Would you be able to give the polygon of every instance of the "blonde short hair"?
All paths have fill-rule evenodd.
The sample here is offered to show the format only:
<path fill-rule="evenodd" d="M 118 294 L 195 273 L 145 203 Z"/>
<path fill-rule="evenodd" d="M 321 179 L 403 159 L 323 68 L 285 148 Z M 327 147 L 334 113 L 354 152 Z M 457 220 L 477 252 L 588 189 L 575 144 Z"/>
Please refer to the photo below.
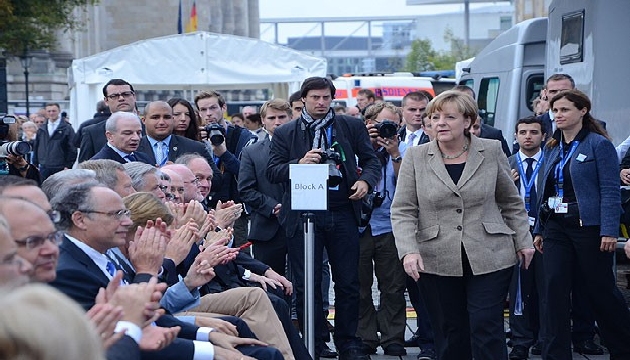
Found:
<path fill-rule="evenodd" d="M 100 338 L 95 329 L 80 306 L 69 298 L 57 290 L 47 285 L 37 284 L 32 284 L 19 288 L 10 290 L 6 288 L 0 289 L 0 349 L 0 358 L 15 360 L 56 360 L 60 359 L 69 360 L 104 360 L 105 358 Z"/>
<path fill-rule="evenodd" d="M 449 90 L 441 93 L 430 102 L 427 107 L 426 112 L 430 118 L 433 113 L 444 110 L 443 109 L 446 104 L 454 104 L 459 112 L 463 114 L 464 118 L 470 118 L 471 124 L 478 118 L 478 108 L 474 99 L 467 94 L 456 90 Z"/>
<path fill-rule="evenodd" d="M 398 122 L 402 121 L 403 118 L 401 109 L 393 104 L 389 102 L 379 102 L 366 107 L 364 117 L 367 120 L 372 120 L 376 119 L 381 112 L 385 109 L 389 110 L 393 113 L 398 115 Z M 395 120 L 394 118 L 389 120 Z"/>
<path fill-rule="evenodd" d="M 157 218 L 161 218 L 167 225 L 171 225 L 174 220 L 174 217 L 167 206 L 156 196 L 152 193 L 146 192 L 139 192 L 128 195 L 122 199 L 126 207 L 131 212 L 130 216 L 133 224 L 129 229 L 134 232 L 138 226 L 145 226 L 146 222 L 149 220 L 155 221 Z"/>

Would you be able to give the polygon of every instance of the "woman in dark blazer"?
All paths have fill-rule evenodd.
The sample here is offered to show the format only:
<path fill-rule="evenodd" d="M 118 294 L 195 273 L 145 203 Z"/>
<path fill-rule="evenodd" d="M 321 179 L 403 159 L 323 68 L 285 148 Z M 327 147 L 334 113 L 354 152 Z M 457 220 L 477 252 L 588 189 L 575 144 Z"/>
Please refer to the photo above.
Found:
<path fill-rule="evenodd" d="M 457 91 L 445 91 L 431 101 L 426 109 L 436 138 L 429 143 L 408 149 L 401 166 L 395 195 L 391 209 L 392 225 L 398 251 L 407 274 L 419 282 L 435 334 L 437 358 L 441 360 L 507 359 L 503 319 L 503 308 L 513 267 L 517 261 L 517 254 L 524 267 L 528 265 L 534 253 L 525 207 L 511 176 L 508 162 L 498 141 L 478 138 L 468 131 L 478 111 L 475 101 L 467 94 Z"/>
<path fill-rule="evenodd" d="M 542 171 L 545 181 L 539 196 L 540 213 L 534 231 L 536 248 L 540 251 L 544 249 L 545 289 L 548 315 L 544 324 L 547 330 L 547 336 L 543 345 L 543 359 L 571 359 L 570 295 L 573 281 L 581 281 L 586 287 L 590 302 L 603 339 L 611 354 L 611 359 L 630 359 L 630 313 L 623 297 L 616 285 L 613 270 L 613 258 L 619 232 L 620 204 L 619 171 L 616 151 L 602 127 L 590 114 L 591 103 L 588 97 L 578 90 L 565 90 L 556 95 L 549 101 L 558 128 L 546 146 Z M 575 267 L 580 278 L 571 278 Z"/>

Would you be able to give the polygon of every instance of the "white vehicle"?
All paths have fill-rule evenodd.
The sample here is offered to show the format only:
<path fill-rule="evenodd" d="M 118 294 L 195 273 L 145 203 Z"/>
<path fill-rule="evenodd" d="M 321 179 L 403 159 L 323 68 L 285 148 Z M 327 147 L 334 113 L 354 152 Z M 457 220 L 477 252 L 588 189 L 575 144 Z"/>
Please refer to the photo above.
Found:
<path fill-rule="evenodd" d="M 333 82 L 336 88 L 335 99 L 335 103 L 346 106 L 355 106 L 357 102 L 356 97 L 360 89 L 369 89 L 373 91 L 376 96 L 382 96 L 384 100 L 400 106 L 403 97 L 410 92 L 414 91 L 423 90 L 428 91 L 432 96 L 436 95 L 430 78 L 424 77 L 417 77 L 410 73 L 395 73 L 387 74 L 380 73 L 376 74 L 340 76 L 334 79 Z"/>
<path fill-rule="evenodd" d="M 575 80 L 576 88 L 586 93 L 592 101 L 592 112 L 594 117 L 607 122 L 607 129 L 616 145 L 630 135 L 630 103 L 624 83 L 630 76 L 630 69 L 627 65 L 630 54 L 627 44 L 630 37 L 630 21 L 626 18 L 630 12 L 630 0 L 593 1 L 589 0 L 553 0 L 549 7 L 549 17 L 528 20 L 518 24 L 498 37 L 479 53 L 462 76 L 460 83 L 471 86 L 476 92 L 479 107 L 487 112 L 487 123 L 501 129 L 509 142 L 513 140 L 515 122 L 520 118 L 533 114 L 530 103 L 538 94 L 547 77 L 555 73 L 567 73 Z"/>

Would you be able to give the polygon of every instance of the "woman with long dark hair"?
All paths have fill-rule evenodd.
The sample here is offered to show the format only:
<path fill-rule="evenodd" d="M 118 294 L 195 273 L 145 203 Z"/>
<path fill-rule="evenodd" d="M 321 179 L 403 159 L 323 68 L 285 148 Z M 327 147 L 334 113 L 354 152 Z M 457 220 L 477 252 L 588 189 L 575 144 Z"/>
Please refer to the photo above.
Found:
<path fill-rule="evenodd" d="M 630 313 L 623 297 L 616 285 L 612 267 L 618 234 L 621 205 L 617 153 L 606 132 L 590 113 L 591 103 L 587 95 L 578 90 L 565 90 L 555 95 L 550 102 L 557 128 L 546 147 L 541 174 L 545 179 L 538 197 L 540 212 L 534 231 L 534 244 L 539 251 L 543 252 L 545 300 L 548 315 L 545 319 L 546 336 L 543 340 L 543 359 L 571 359 L 571 327 L 570 320 L 572 283 L 579 282 L 583 283 L 603 340 L 610 351 L 612 359 L 630 359 Z M 580 278 L 572 278 L 577 273 Z"/>
<path fill-rule="evenodd" d="M 173 133 L 196 141 L 200 140 L 198 115 L 191 103 L 182 98 L 170 98 L 167 102 L 171 107 L 173 111 L 173 116 L 175 123 L 175 127 Z"/>

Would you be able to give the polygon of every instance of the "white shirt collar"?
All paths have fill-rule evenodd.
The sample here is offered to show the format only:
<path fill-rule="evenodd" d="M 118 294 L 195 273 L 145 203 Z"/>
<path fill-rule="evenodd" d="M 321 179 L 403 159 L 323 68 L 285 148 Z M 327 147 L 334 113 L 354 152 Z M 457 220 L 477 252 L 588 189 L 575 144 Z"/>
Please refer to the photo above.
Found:
<path fill-rule="evenodd" d="M 540 161 L 540 158 L 542 154 L 542 152 L 539 148 L 539 150 L 535 155 L 530 158 L 533 158 L 536 162 Z M 519 150 L 519 157 L 522 161 L 530 157 L 526 155 L 521 151 L 523 150 Z"/>
<path fill-rule="evenodd" d="M 126 156 L 131 155 L 120 150 L 108 142 L 107 145 L 108 146 L 124 159 L 126 161 L 127 161 Z"/>

